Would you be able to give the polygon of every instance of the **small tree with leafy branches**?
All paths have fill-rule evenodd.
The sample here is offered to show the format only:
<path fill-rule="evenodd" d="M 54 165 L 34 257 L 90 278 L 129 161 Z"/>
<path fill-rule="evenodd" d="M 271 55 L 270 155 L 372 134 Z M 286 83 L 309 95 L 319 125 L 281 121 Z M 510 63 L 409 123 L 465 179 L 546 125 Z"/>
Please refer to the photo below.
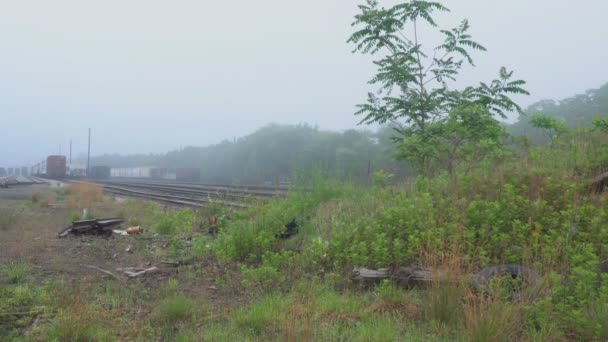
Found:
<path fill-rule="evenodd" d="M 468 107 L 475 107 L 467 113 L 480 116 L 476 119 L 484 122 L 484 127 L 494 132 L 500 125 L 497 118 L 506 118 L 506 114 L 511 111 L 522 112 L 521 108 L 509 97 L 514 94 L 529 94 L 522 87 L 526 82 L 512 79 L 513 72 L 501 67 L 498 79 L 459 90 L 453 89 L 452 85 L 465 65 L 475 66 L 471 52 L 487 50 L 473 39 L 469 33 L 470 26 L 467 20 L 463 20 L 459 26 L 448 30 L 440 29 L 433 18 L 434 12 L 449 12 L 448 8 L 437 2 L 414 0 L 400 3 L 389 8 L 380 7 L 378 0 L 367 0 L 366 4 L 359 6 L 360 13 L 356 15 L 353 24 L 357 29 L 348 40 L 356 46 L 354 52 L 381 56 L 374 62 L 378 70 L 370 83 L 378 86 L 378 91 L 368 94 L 367 103 L 359 105 L 358 115 L 364 115 L 360 123 L 371 124 L 391 124 L 398 134 L 395 138 L 401 144 L 396 156 L 407 161 L 421 173 L 431 173 L 439 155 L 437 143 L 440 139 L 456 141 L 470 141 L 466 145 L 470 148 L 474 142 L 469 139 L 476 135 L 472 132 L 463 132 L 463 129 L 482 129 L 477 125 L 461 126 L 462 119 L 450 114 Z M 443 37 L 443 42 L 430 50 L 425 49 L 419 39 L 420 25 L 426 25 L 439 30 Z M 490 134 L 496 142 L 500 135 Z M 463 139 L 454 138 L 454 134 L 461 134 Z M 487 122 L 488 114 L 492 122 Z"/>
<path fill-rule="evenodd" d="M 567 131 L 567 128 L 564 122 L 550 116 L 541 114 L 535 114 L 529 117 L 529 122 L 532 127 L 543 130 L 544 134 L 548 139 L 552 140 L 559 135 Z"/>

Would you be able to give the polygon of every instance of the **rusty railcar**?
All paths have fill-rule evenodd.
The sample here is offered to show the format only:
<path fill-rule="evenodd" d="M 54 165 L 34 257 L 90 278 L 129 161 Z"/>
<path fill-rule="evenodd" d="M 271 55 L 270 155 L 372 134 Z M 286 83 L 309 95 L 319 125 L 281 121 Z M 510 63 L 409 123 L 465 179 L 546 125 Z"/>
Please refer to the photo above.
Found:
<path fill-rule="evenodd" d="M 65 178 L 67 170 L 66 165 L 66 156 L 60 155 L 52 155 L 47 157 L 46 164 L 46 173 L 47 177 L 55 179 L 61 179 Z"/>

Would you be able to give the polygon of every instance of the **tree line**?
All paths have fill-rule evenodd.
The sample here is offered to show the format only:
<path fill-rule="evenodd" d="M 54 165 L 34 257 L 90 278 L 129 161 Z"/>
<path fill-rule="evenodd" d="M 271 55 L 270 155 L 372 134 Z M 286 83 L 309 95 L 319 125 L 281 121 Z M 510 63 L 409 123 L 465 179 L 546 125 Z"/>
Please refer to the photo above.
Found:
<path fill-rule="evenodd" d="M 324 131 L 306 124 L 296 125 L 284 125 L 270 124 L 249 135 L 233 140 L 226 140 L 214 145 L 199 147 L 192 146 L 159 154 L 143 154 L 129 155 L 107 154 L 92 158 L 92 165 L 105 165 L 113 167 L 143 167 L 148 166 L 173 168 L 178 167 L 194 167 L 201 168 L 201 181 L 213 183 L 258 183 L 269 182 L 276 183 L 292 178 L 296 172 L 306 172 L 317 170 L 328 172 L 339 178 L 348 178 L 361 182 L 369 181 L 371 174 L 381 169 L 387 173 L 402 177 L 408 175 L 409 171 L 406 165 L 393 159 L 395 145 L 391 138 L 391 129 L 385 128 L 375 131 L 348 130 L 343 132 Z"/>

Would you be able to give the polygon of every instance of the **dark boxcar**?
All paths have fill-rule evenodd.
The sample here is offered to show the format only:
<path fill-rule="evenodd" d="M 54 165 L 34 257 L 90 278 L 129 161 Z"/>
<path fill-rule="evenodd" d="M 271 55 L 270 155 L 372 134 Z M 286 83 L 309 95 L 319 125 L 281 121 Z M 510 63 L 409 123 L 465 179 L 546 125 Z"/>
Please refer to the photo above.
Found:
<path fill-rule="evenodd" d="M 198 168 L 177 168 L 176 171 L 176 180 L 178 181 L 189 182 L 195 182 L 200 181 L 201 175 L 201 170 Z"/>
<path fill-rule="evenodd" d="M 102 180 L 105 179 L 110 179 L 111 169 L 109 166 L 93 166 L 91 169 L 91 173 L 90 178 Z"/>
<path fill-rule="evenodd" d="M 153 179 L 166 179 L 168 176 L 168 172 L 167 168 L 154 168 L 150 169 L 150 177 Z"/>
<path fill-rule="evenodd" d="M 64 178 L 66 174 L 66 157 L 61 155 L 53 155 L 47 157 L 46 168 L 46 173 L 47 177 L 58 179 Z"/>

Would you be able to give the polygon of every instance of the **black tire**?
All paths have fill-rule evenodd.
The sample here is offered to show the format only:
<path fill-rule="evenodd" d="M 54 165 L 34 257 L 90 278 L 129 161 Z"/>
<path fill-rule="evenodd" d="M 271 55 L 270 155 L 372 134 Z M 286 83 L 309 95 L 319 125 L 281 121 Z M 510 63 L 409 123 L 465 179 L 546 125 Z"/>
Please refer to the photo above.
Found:
<path fill-rule="evenodd" d="M 517 279 L 521 280 L 521 290 L 535 296 L 538 290 L 540 278 L 539 274 L 527 267 L 518 265 L 499 265 L 485 268 L 473 276 L 473 286 L 477 291 L 488 294 L 492 294 L 490 287 L 492 280 L 498 277 L 505 276 L 510 276 L 513 280 Z"/>

